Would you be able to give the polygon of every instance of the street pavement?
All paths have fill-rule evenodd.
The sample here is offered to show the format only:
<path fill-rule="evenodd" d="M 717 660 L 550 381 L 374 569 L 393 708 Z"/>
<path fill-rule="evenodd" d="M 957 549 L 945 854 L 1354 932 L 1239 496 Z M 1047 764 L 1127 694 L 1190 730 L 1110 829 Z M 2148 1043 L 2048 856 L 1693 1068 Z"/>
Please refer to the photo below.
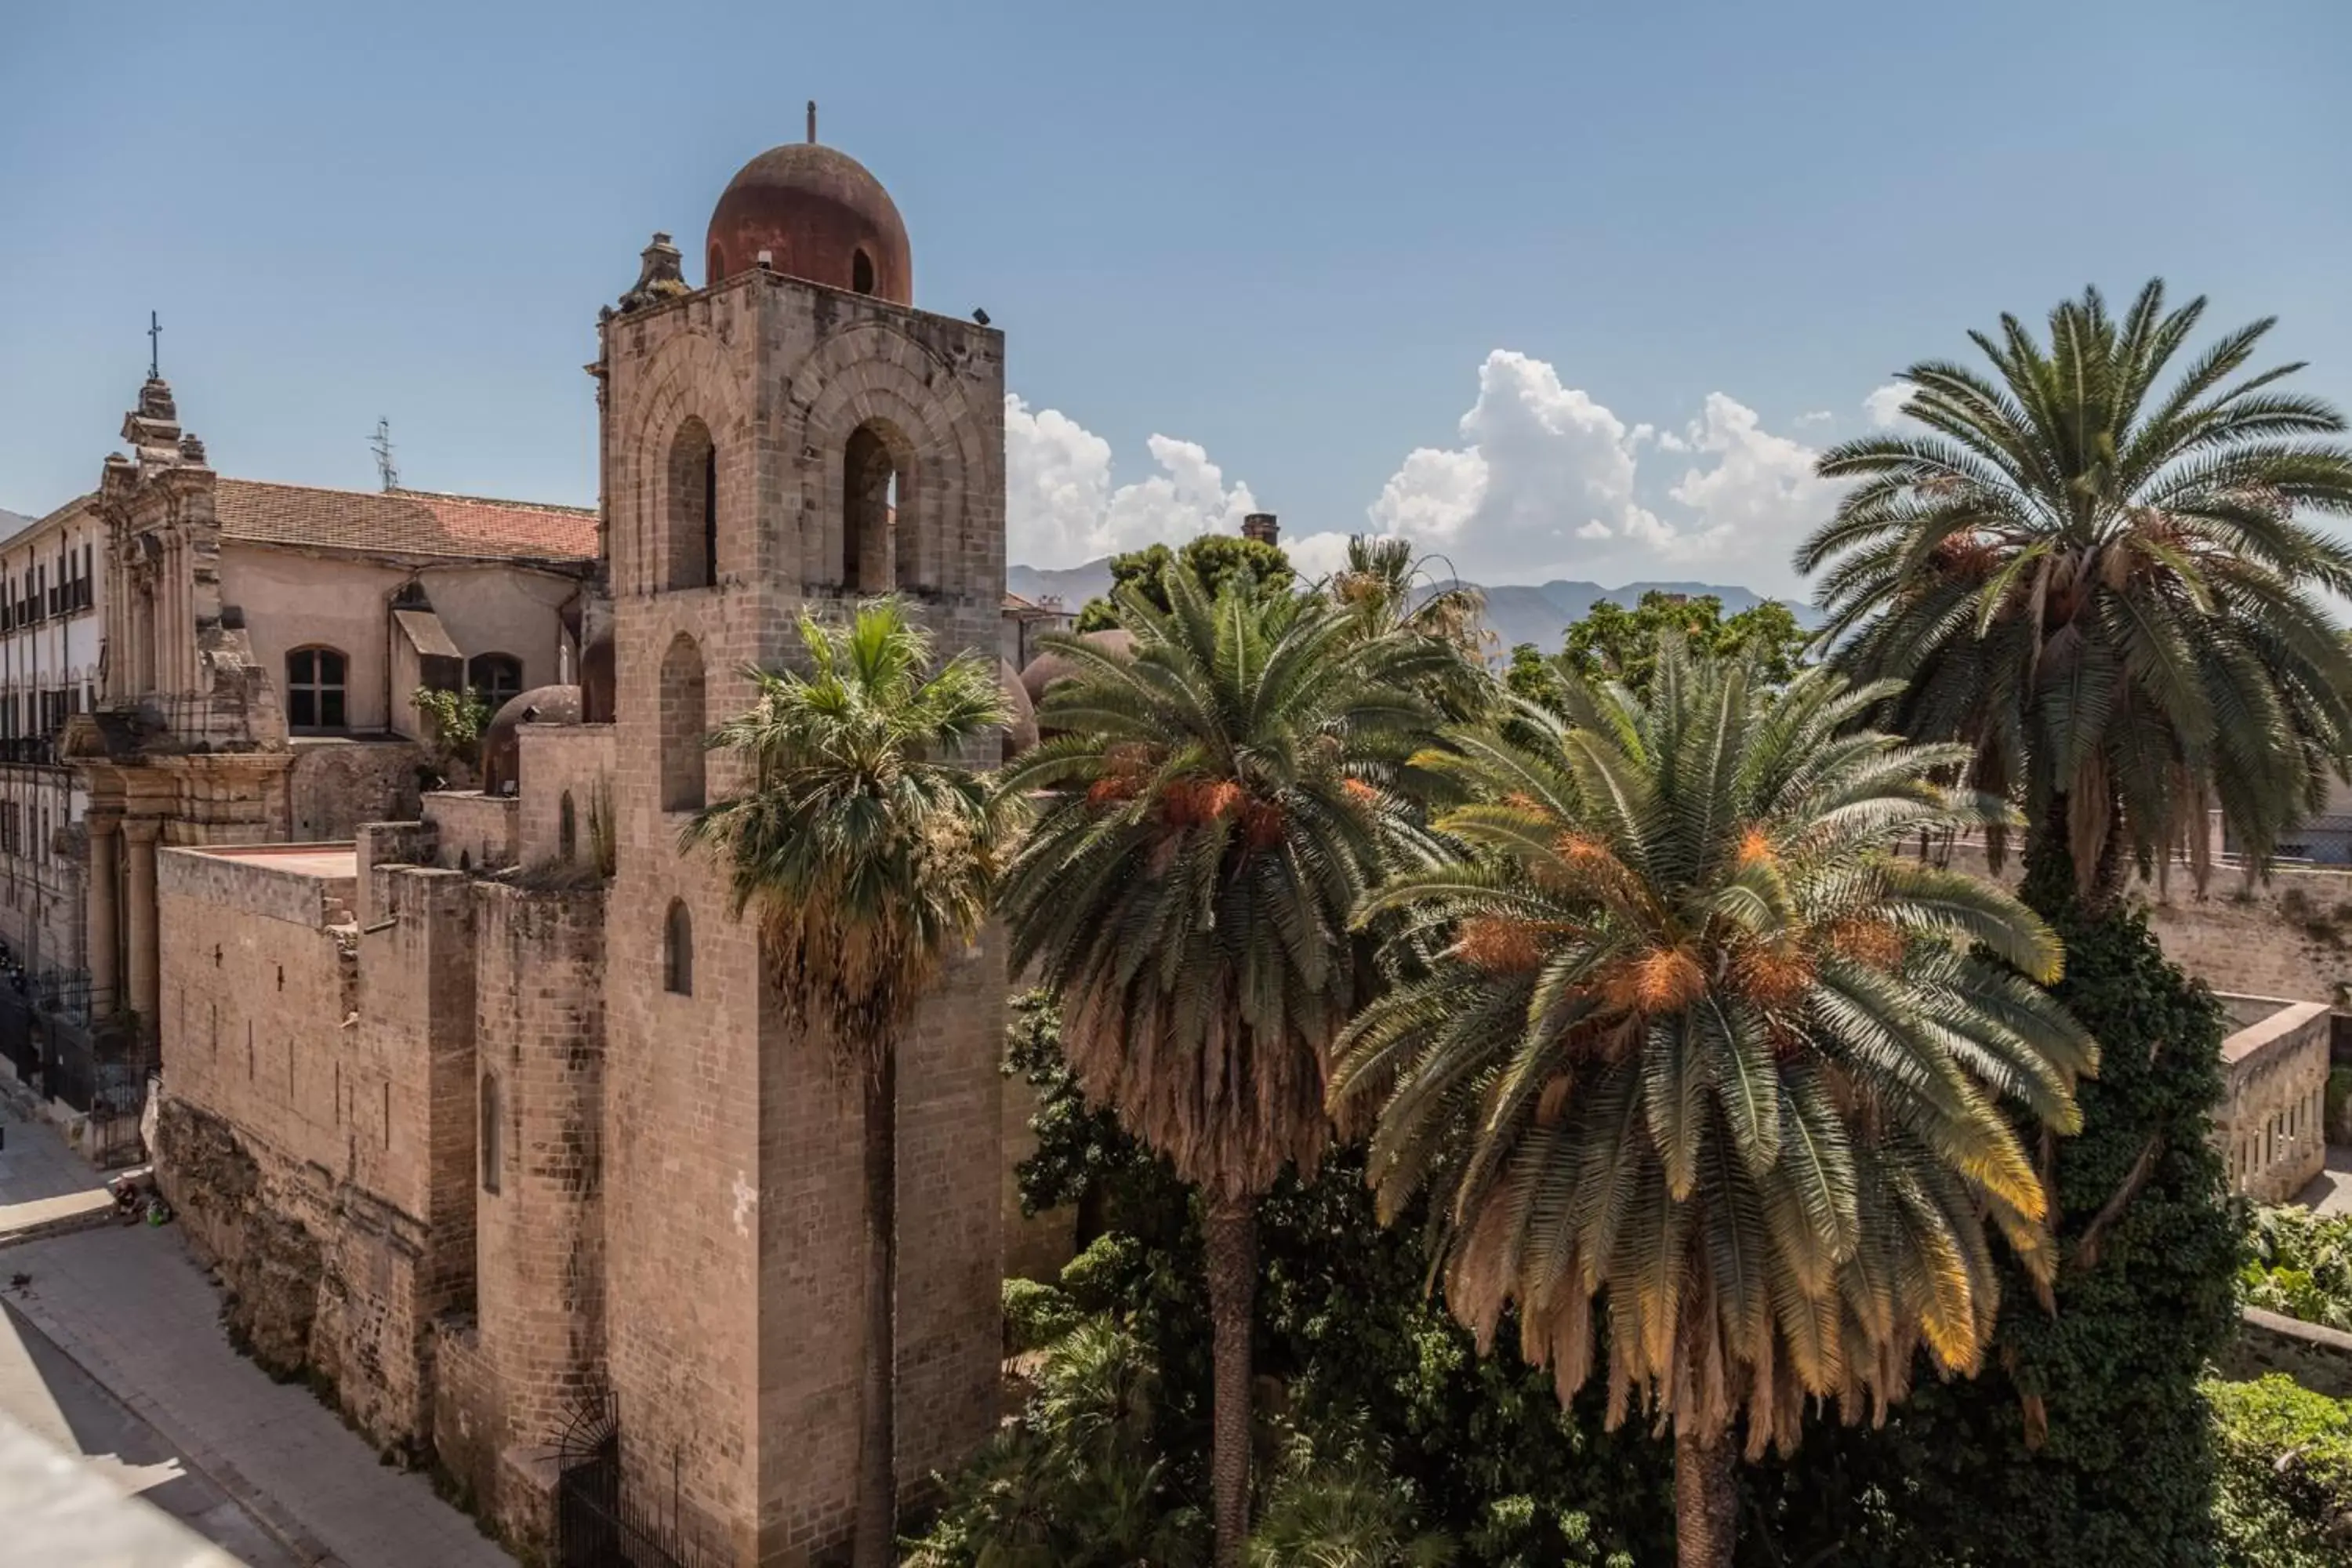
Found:
<path fill-rule="evenodd" d="M 171 1515 L 249 1568 L 299 1568 L 303 1563 L 208 1478 L 189 1467 L 184 1456 L 92 1379 L 18 1312 L 0 1299 L 0 1411 L 106 1480 L 115 1490 Z M 7 1562 L 8 1541 L 0 1536 L 0 1563 Z"/>
<path fill-rule="evenodd" d="M 230 1348 L 219 1321 L 219 1292 L 189 1256 L 178 1226 L 117 1225 L 95 1215 L 68 1219 L 87 1227 L 58 1234 L 56 1205 L 105 1199 L 103 1182 L 44 1126 L 9 1119 L 0 1185 L 0 1409 L 98 1466 L 123 1487 L 178 1517 L 256 1568 L 509 1568 L 513 1561 L 416 1475 L 391 1467 L 301 1384 L 278 1384 Z M 0 1527 L 0 1568 L 10 1565 L 5 1526 Z"/>

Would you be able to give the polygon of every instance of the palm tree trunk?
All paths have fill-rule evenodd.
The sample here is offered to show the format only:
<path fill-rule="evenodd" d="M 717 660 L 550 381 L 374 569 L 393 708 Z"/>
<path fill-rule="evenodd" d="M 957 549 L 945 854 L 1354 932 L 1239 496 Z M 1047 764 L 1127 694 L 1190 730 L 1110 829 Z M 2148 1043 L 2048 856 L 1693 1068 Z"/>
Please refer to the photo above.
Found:
<path fill-rule="evenodd" d="M 1737 1531 L 1738 1491 L 1734 1473 L 1735 1451 L 1727 1432 L 1702 1434 L 1685 1429 L 1678 1423 L 1675 1436 L 1676 1561 L 1679 1568 L 1730 1568 Z"/>
<path fill-rule="evenodd" d="M 1253 1436 L 1253 1328 L 1257 1252 L 1254 1201 L 1216 1194 L 1209 1198 L 1204 1217 L 1206 1263 L 1213 1328 L 1213 1388 L 1212 1481 L 1216 1568 L 1242 1568 L 1248 1532 Z"/>
<path fill-rule="evenodd" d="M 885 1047 L 877 1065 L 865 1073 L 863 1165 L 865 1183 L 866 1255 L 864 1354 L 861 1373 L 859 1453 L 853 1568 L 887 1568 L 896 1561 L 895 1355 L 896 1049 Z"/>

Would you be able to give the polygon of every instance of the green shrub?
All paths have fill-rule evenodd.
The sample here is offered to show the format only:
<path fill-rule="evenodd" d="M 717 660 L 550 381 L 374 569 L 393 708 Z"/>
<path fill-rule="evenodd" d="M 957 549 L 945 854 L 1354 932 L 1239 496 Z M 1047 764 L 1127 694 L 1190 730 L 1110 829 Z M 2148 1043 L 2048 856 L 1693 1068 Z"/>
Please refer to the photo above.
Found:
<path fill-rule="evenodd" d="M 2212 1410 L 2219 1465 L 2216 1511 L 2223 1562 L 2231 1568 L 2336 1568 L 2352 1560 L 2352 1404 L 2308 1392 L 2283 1375 L 2273 1374 L 2252 1383 L 2209 1382 L 2204 1390 Z"/>
<path fill-rule="evenodd" d="M 947 1500 L 930 1527 L 909 1542 L 902 1560 L 910 1568 L 1192 1568 L 1207 1560 L 1208 1532 L 1204 1516 L 1173 1485 L 1158 1431 L 1160 1383 L 1148 1347 L 1137 1335 L 1102 1317 L 1078 1322 L 1054 1342 L 1021 1415 L 946 1485 Z"/>
<path fill-rule="evenodd" d="M 1358 1420 L 1320 1432 L 1295 1428 L 1286 1434 L 1247 1547 L 1250 1568 L 1291 1568 L 1307 1563 L 1362 1568 L 1444 1568 L 1457 1561 L 1454 1543 L 1444 1535 L 1421 1528 L 1422 1501 L 1413 1485 L 1396 1477 L 1384 1450 Z"/>
<path fill-rule="evenodd" d="M 2239 1275 L 2241 1296 L 2247 1304 L 2331 1328 L 2352 1331 L 2352 1215 L 2324 1217 L 2291 1205 L 2256 1208 L 2248 1234 L 2249 1257 Z"/>
<path fill-rule="evenodd" d="M 2338 1068 L 2329 1072 L 2325 1089 L 2325 1111 L 2324 1132 L 2330 1140 L 2352 1138 L 2352 1125 L 2347 1125 L 2346 1111 L 2347 1102 L 2352 1102 L 2352 1068 Z"/>
<path fill-rule="evenodd" d="M 1021 1279 L 1006 1279 L 1003 1283 L 1003 1300 L 1007 1350 L 1015 1354 L 1041 1350 L 1061 1338 L 1081 1321 L 1080 1310 L 1062 1290 L 1053 1286 Z"/>

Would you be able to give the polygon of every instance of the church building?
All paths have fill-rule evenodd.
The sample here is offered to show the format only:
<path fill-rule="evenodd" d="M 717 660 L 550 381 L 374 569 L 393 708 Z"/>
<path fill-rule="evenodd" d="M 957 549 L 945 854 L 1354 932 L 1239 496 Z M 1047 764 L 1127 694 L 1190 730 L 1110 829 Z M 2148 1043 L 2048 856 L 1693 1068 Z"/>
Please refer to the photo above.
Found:
<path fill-rule="evenodd" d="M 156 850 L 163 1077 L 152 1120 L 158 1177 L 230 1291 L 229 1324 L 268 1365 L 316 1378 L 373 1442 L 436 1468 L 512 1543 L 550 1552 L 585 1531 L 622 1531 L 637 1563 L 809 1564 L 846 1541 L 853 1520 L 862 1331 L 859 1091 L 781 1007 L 759 930 L 732 917 L 720 863 L 678 843 L 690 814 L 751 782 L 704 736 L 752 698 L 745 668 L 794 659 L 802 612 L 838 615 L 877 592 L 903 595 L 948 653 L 1000 650 L 1004 576 L 1003 339 L 990 328 L 916 309 L 908 238 L 889 195 L 856 160 L 814 142 L 762 153 L 728 184 L 707 226 L 697 288 L 677 247 L 656 234 L 634 286 L 601 315 L 595 363 L 604 481 L 595 593 L 582 612 L 576 680 L 542 681 L 509 701 L 487 742 L 485 791 L 424 793 L 414 820 L 366 823 L 345 839 L 293 846 L 178 842 Z M 896 1415 L 902 1489 L 960 1460 L 993 1428 L 1000 1352 L 1003 949 L 993 931 L 951 965 L 900 1047 Z M 252 694 L 226 673 L 180 722 L 192 740 L 218 732 Z M 206 800 L 205 763 L 173 777 L 174 799 Z"/>

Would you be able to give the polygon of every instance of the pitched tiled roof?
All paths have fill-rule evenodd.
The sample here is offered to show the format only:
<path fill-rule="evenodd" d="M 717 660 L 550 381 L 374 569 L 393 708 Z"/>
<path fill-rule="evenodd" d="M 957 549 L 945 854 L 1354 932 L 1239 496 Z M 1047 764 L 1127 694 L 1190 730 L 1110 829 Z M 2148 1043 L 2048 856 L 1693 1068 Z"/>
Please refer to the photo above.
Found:
<path fill-rule="evenodd" d="M 217 483 L 215 512 L 226 538 L 284 546 L 382 553 L 577 561 L 593 560 L 598 549 L 596 510 L 410 490 L 360 492 L 222 478 Z"/>

